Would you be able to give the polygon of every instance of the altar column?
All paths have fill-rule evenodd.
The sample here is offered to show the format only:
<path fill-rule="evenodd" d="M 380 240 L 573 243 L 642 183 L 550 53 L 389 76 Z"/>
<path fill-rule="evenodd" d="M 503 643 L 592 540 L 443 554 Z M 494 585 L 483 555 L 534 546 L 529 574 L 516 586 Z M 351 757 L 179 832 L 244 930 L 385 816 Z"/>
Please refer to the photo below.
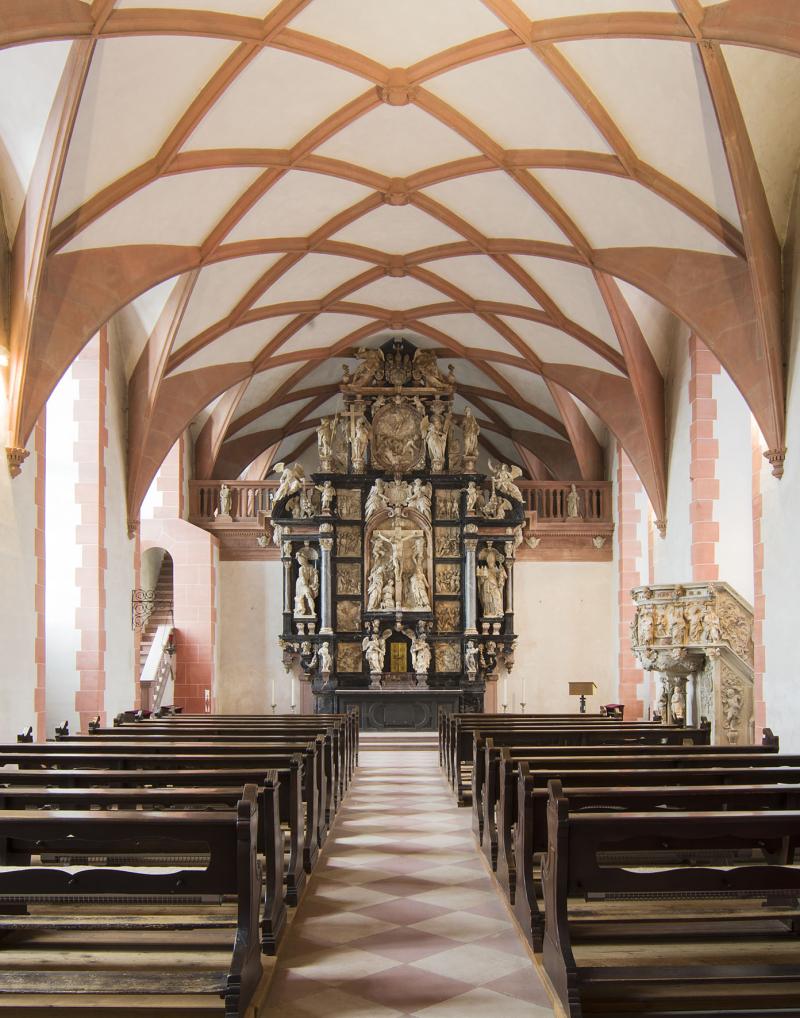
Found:
<path fill-rule="evenodd" d="M 464 528 L 472 533 L 464 538 L 465 554 L 464 596 L 465 608 L 465 635 L 477 635 L 476 616 L 477 612 L 476 599 L 476 559 L 477 537 L 471 535 L 478 530 L 473 523 Z"/>
<path fill-rule="evenodd" d="M 320 571 L 321 591 L 320 614 L 321 625 L 320 634 L 329 635 L 333 634 L 332 623 L 331 575 L 331 553 L 333 546 L 333 536 L 321 536 L 319 541 L 321 554 Z M 322 524 L 320 532 L 329 534 L 332 530 L 331 524 Z"/>
<path fill-rule="evenodd" d="M 284 635 L 290 635 L 292 632 L 292 603 L 291 599 L 292 585 L 292 541 L 283 541 L 281 546 L 284 577 L 283 578 L 283 599 Z"/>
<path fill-rule="evenodd" d="M 514 587 L 513 580 L 515 546 L 513 541 L 506 541 L 505 543 L 507 580 L 505 590 L 505 613 L 513 615 L 514 609 L 513 591 Z"/>

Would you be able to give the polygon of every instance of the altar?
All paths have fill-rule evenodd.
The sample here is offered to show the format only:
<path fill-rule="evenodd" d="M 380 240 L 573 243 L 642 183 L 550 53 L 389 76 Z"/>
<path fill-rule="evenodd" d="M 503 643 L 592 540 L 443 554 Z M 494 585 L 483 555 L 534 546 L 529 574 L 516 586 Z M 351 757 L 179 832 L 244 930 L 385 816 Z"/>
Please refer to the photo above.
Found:
<path fill-rule="evenodd" d="M 436 731 L 440 709 L 451 712 L 460 710 L 460 698 L 458 690 L 409 689 L 405 690 L 379 689 L 338 689 L 335 695 L 334 708 L 337 712 L 345 713 L 350 707 L 358 707 L 360 717 L 360 727 L 362 731 L 403 730 Z"/>
<path fill-rule="evenodd" d="M 514 645 L 513 567 L 526 510 L 516 479 L 520 468 L 489 460 L 489 475 L 478 471 L 480 425 L 468 405 L 456 416 L 457 382 L 452 372 L 443 376 L 434 353 L 397 337 L 376 349 L 364 348 L 354 351 L 361 364 L 352 376 L 346 367 L 340 387 L 341 410 L 321 420 L 317 431 L 319 470 L 307 475 L 301 463 L 277 465 L 282 474 L 271 510 L 270 526 L 283 561 L 283 624 L 280 638 L 286 670 L 311 685 L 316 713 L 331 713 L 358 706 L 363 729 L 436 730 L 439 709 L 481 712 L 487 682 L 513 666 Z"/>

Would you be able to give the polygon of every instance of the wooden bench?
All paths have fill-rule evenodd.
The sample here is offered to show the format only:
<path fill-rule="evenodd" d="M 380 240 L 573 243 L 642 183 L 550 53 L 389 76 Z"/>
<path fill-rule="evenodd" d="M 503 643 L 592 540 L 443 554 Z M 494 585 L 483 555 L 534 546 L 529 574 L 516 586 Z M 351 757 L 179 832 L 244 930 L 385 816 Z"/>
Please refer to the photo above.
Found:
<path fill-rule="evenodd" d="M 0 824 L 11 849 L 13 864 L 0 869 L 0 929 L 5 935 L 0 940 L 4 963 L 0 979 L 0 993 L 25 994 L 42 991 L 43 975 L 37 964 L 37 937 L 48 934 L 38 953 L 46 963 L 48 991 L 61 994 L 135 993 L 140 994 L 187 993 L 218 994 L 224 1001 L 225 1018 L 243 1018 L 262 974 L 258 926 L 260 883 L 257 853 L 257 790 L 252 784 L 244 787 L 235 809 L 204 812 L 150 811 L 52 811 L 6 810 L 0 812 Z M 137 975 L 112 956 L 115 931 L 149 931 L 167 941 L 210 924 L 198 911 L 233 899 L 236 916 L 230 963 L 225 971 L 184 971 L 172 965 L 166 972 L 150 971 Z M 172 866 L 158 873 L 128 866 L 91 866 L 78 870 L 57 865 L 34 864 L 42 849 L 58 851 L 82 848 L 91 856 L 97 846 L 125 854 L 134 842 L 151 839 L 159 845 L 170 844 L 176 857 L 202 843 L 210 859 L 205 867 Z M 86 970 L 84 936 L 101 930 L 110 955 L 104 966 Z M 30 936 L 32 944 L 17 958 L 19 940 Z M 166 910 L 191 909 L 188 913 L 172 915 Z M 224 931 L 228 918 L 216 927 Z"/>
<path fill-rule="evenodd" d="M 727 1018 L 796 1014 L 800 995 L 800 873 L 785 847 L 800 839 L 800 812 L 793 810 L 748 810 L 670 813 L 646 812 L 575 812 L 559 781 L 551 781 L 547 815 L 548 843 L 541 870 L 545 905 L 543 964 L 568 1018 L 636 1012 L 661 1018 L 695 1018 L 712 1015 Z M 679 852 L 687 861 L 658 868 L 632 864 L 629 856 L 667 850 Z M 691 865 L 694 854 L 719 851 L 726 864 Z M 620 852 L 627 858 L 623 864 L 613 861 Z"/>
<path fill-rule="evenodd" d="M 547 848 L 546 808 L 548 795 L 547 786 L 551 780 L 560 780 L 568 795 L 580 796 L 581 809 L 589 807 L 582 802 L 584 796 L 599 809 L 616 812 L 630 791 L 629 801 L 639 803 L 638 809 L 647 809 L 649 803 L 655 803 L 654 810 L 669 802 L 675 808 L 682 808 L 680 803 L 693 801 L 696 809 L 704 809 L 703 802 L 741 802 L 743 793 L 751 792 L 754 808 L 775 808 L 774 803 L 795 801 L 790 798 L 800 792 L 800 767 L 764 770 L 703 768 L 671 770 L 560 772 L 561 777 L 544 767 L 533 774 L 523 764 L 517 778 L 518 818 L 513 846 L 503 845 L 498 866 L 498 881 L 507 893 L 522 931 L 536 952 L 541 950 L 543 930 L 542 895 L 537 859 Z M 504 880 L 502 860 L 507 857 L 511 862 Z M 670 815 L 664 811 L 664 822 Z"/>

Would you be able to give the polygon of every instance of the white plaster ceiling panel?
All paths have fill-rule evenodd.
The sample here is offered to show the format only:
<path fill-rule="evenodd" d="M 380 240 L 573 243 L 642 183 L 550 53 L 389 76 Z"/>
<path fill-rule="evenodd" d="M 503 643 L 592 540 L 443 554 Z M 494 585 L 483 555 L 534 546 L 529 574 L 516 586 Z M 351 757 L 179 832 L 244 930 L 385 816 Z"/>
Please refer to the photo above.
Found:
<path fill-rule="evenodd" d="M 665 200 L 632 180 L 581 171 L 541 169 L 534 174 L 547 188 L 576 224 L 593 247 L 648 246 L 689 249 L 718 254 L 730 254 L 729 250 L 704 228 Z"/>
<path fill-rule="evenodd" d="M 519 464 L 520 460 L 520 456 L 512 441 L 504 436 L 496 432 L 486 430 L 485 437 L 487 441 L 491 442 L 501 456 L 504 462 L 511 462 Z"/>
<path fill-rule="evenodd" d="M 253 17 L 263 19 L 276 4 L 276 0 L 117 0 L 116 7 L 120 9 L 131 8 L 168 9 L 213 11 L 242 16 Z"/>
<path fill-rule="evenodd" d="M 0 94 L 7 100 L 0 102 L 0 191 L 3 201 L 3 213 L 9 240 L 13 242 L 22 208 L 48 116 L 70 47 L 70 42 L 64 41 L 5 48 L 0 51 Z"/>
<path fill-rule="evenodd" d="M 279 255 L 265 255 L 231 260 L 213 264 L 202 270 L 192 292 L 190 300 L 179 329 L 175 349 L 179 348 L 183 343 L 209 326 L 225 318 L 263 273 L 278 260 Z"/>
<path fill-rule="evenodd" d="M 289 403 L 285 402 L 275 407 L 248 424 L 243 428 L 237 430 L 234 423 L 228 433 L 228 439 L 238 439 L 254 433 L 280 428 L 286 425 L 302 408 L 304 401 L 296 401 Z"/>
<path fill-rule="evenodd" d="M 184 147 L 191 150 L 229 147 L 291 148 L 318 124 L 369 88 L 369 83 L 356 76 L 325 63 L 279 49 L 265 48 L 242 71 L 212 108 L 190 137 Z"/>
<path fill-rule="evenodd" d="M 344 257 L 318 254 L 310 254 L 305 256 L 269 287 L 254 306 L 270 306 L 282 303 L 315 300 L 321 299 L 344 283 L 360 275 L 371 267 L 368 263 Z"/>
<path fill-rule="evenodd" d="M 405 254 L 437 245 L 461 242 L 463 237 L 436 219 L 412 205 L 402 206 L 383 205 L 347 226 L 331 238 L 338 241 L 356 244 L 393 254 Z"/>
<path fill-rule="evenodd" d="M 347 364 L 352 372 L 358 363 L 353 357 L 342 356 L 340 357 L 332 357 L 317 363 L 315 367 L 311 368 L 294 387 L 303 389 L 325 384 L 338 384 L 342 377 L 342 365 Z M 373 345 L 366 341 L 358 345 Z M 292 367 L 297 368 L 296 364 Z"/>
<path fill-rule="evenodd" d="M 506 149 L 531 148 L 576 149 L 608 152 L 608 145 L 576 101 L 547 68 L 526 48 L 483 60 L 472 62 L 441 75 L 426 83 L 426 88 L 465 115 Z"/>
<path fill-rule="evenodd" d="M 234 45 L 231 41 L 191 36 L 148 36 L 102 39 L 97 45 L 82 98 L 59 194 L 56 219 L 62 219 L 107 185 L 154 156 L 201 88 L 232 51 Z"/>
<path fill-rule="evenodd" d="M 459 358 L 453 361 L 455 367 L 456 389 L 460 383 L 487 391 L 500 391 L 500 386 L 486 375 L 480 366 L 464 358 Z M 442 361 L 446 359 L 446 354 Z"/>
<path fill-rule="evenodd" d="M 617 336 L 598 287 L 590 270 L 577 265 L 557 261 L 553 259 L 528 256 L 514 256 L 516 260 L 526 271 L 549 295 L 565 315 L 603 340 L 615 350 L 620 351 Z"/>
<path fill-rule="evenodd" d="M 602 420 L 587 406 L 577 398 L 573 397 L 575 404 L 587 422 L 590 428 L 600 444 L 607 447 L 611 434 L 609 430 Z"/>
<path fill-rule="evenodd" d="M 278 392 L 291 376 L 297 371 L 298 367 L 297 363 L 291 363 L 260 372 L 253 377 L 237 409 L 237 417 L 242 417 Z"/>
<path fill-rule="evenodd" d="M 309 428 L 290 436 L 281 443 L 276 453 L 274 462 L 279 463 L 284 462 L 288 457 L 295 458 L 298 446 L 302 444 L 305 438 L 309 437 L 313 433 Z M 312 448 L 310 451 L 306 450 L 300 456 L 300 461 L 304 466 L 309 468 L 318 464 L 316 449 Z M 269 474 L 277 473 L 274 465 Z"/>
<path fill-rule="evenodd" d="M 556 418 L 560 417 L 558 410 L 545 381 L 541 375 L 509 365 L 499 364 L 494 367 L 513 387 L 522 397 L 525 401 L 543 410 Z"/>
<path fill-rule="evenodd" d="M 398 106 L 383 104 L 360 117 L 324 143 L 316 150 L 317 154 L 355 163 L 391 177 L 405 176 L 427 167 L 478 155 L 478 151 L 457 133 L 414 105 Z"/>
<path fill-rule="evenodd" d="M 232 168 L 192 172 L 161 178 L 146 186 L 89 225 L 61 250 L 70 251 L 104 247 L 143 244 L 200 245 L 229 208 L 256 177 L 260 171 L 243 168 Z"/>
<path fill-rule="evenodd" d="M 475 255 L 439 260 L 426 264 L 425 268 L 433 272 L 458 287 L 473 299 L 511 303 L 536 308 L 540 306 L 533 297 L 504 270 L 488 257 Z"/>
<path fill-rule="evenodd" d="M 348 335 L 369 323 L 371 319 L 360 316 L 344 314 L 331 314 L 320 314 L 301 329 L 280 348 L 280 353 L 284 354 L 298 351 L 331 347 Z"/>
<path fill-rule="evenodd" d="M 488 238 L 509 238 L 532 239 L 565 244 L 569 243 L 567 238 L 538 204 L 512 179 L 499 170 L 465 176 L 430 186 L 423 192 L 465 220 Z"/>
<path fill-rule="evenodd" d="M 181 364 L 174 373 L 178 373 L 213 364 L 251 362 L 269 341 L 278 329 L 276 323 L 283 319 L 277 319 L 250 323 L 230 330 L 214 341 L 206 345 L 199 351 Z"/>
<path fill-rule="evenodd" d="M 394 3 L 359 0 L 325 0 L 307 5 L 291 23 L 291 28 L 325 38 L 367 55 L 389 67 L 405 67 L 428 56 L 467 40 L 501 30 L 504 26 L 477 0 L 404 0 Z"/>
<path fill-rule="evenodd" d="M 443 332 L 463 346 L 492 350 L 513 355 L 518 354 L 513 346 L 506 341 L 497 330 L 482 319 L 474 315 L 464 314 L 449 314 L 425 318 L 426 323 Z"/>
<path fill-rule="evenodd" d="M 500 316 L 508 324 L 543 363 L 567 363 L 604 371 L 618 375 L 622 374 L 605 359 L 584 344 L 558 329 L 535 322 L 512 316 Z"/>
<path fill-rule="evenodd" d="M 732 45 L 723 49 L 760 171 L 776 230 L 782 243 L 786 239 L 791 203 L 800 162 L 800 59 L 788 55 Z"/>
<path fill-rule="evenodd" d="M 359 184 L 325 175 L 296 171 L 283 175 L 238 223 L 227 237 L 226 242 L 233 242 L 272 237 L 306 237 L 340 212 L 354 205 L 370 193 L 369 189 Z"/>
<path fill-rule="evenodd" d="M 361 289 L 350 294 L 347 298 L 348 302 L 363 304 L 394 310 L 402 310 L 439 303 L 448 299 L 442 293 L 411 277 L 396 278 L 387 276 L 371 283 Z"/>
<path fill-rule="evenodd" d="M 680 333 L 685 327 L 683 322 L 661 303 L 642 291 L 622 280 L 616 279 L 617 285 L 635 317 L 662 375 L 666 375 L 672 348 Z"/>
<path fill-rule="evenodd" d="M 177 280 L 173 277 L 150 289 L 122 308 L 111 321 L 117 333 L 124 362 L 126 379 L 130 379 L 140 355 L 158 319 Z"/>
<path fill-rule="evenodd" d="M 675 13 L 674 0 L 517 0 L 517 4 L 531 19 L 545 19 L 601 13 L 634 12 L 648 12 Z M 714 4 L 720 0 L 706 0 Z"/>
<path fill-rule="evenodd" d="M 542 422 L 537 418 L 530 415 L 518 407 L 511 406 L 505 403 L 490 401 L 490 405 L 513 430 L 528 431 L 534 431 L 541 434 L 546 434 L 554 437 L 563 439 L 562 435 Z"/>
<path fill-rule="evenodd" d="M 606 109 L 640 158 L 674 179 L 738 227 L 739 217 L 720 133 L 699 54 L 694 46 L 677 45 L 673 42 L 642 39 L 604 39 L 570 42 L 560 47 Z"/>

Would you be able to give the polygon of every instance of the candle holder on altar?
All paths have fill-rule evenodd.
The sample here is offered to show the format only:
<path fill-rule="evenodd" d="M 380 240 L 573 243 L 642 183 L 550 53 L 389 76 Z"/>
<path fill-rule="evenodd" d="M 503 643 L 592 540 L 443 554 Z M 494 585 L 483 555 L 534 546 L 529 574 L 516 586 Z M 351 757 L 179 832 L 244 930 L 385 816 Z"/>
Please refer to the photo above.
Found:
<path fill-rule="evenodd" d="M 526 704 L 524 701 L 520 701 L 521 712 L 524 714 L 525 712 L 525 708 Z"/>
<path fill-rule="evenodd" d="M 507 711 L 507 704 L 503 703 L 502 706 L 503 713 L 506 713 Z"/>
<path fill-rule="evenodd" d="M 586 697 L 594 695 L 596 691 L 596 684 L 591 681 L 577 682 L 569 682 L 569 696 L 579 696 L 580 710 L 582 714 L 586 713 Z"/>
<path fill-rule="evenodd" d="M 273 703 L 271 706 L 271 711 L 273 715 L 275 715 L 277 703 Z"/>

